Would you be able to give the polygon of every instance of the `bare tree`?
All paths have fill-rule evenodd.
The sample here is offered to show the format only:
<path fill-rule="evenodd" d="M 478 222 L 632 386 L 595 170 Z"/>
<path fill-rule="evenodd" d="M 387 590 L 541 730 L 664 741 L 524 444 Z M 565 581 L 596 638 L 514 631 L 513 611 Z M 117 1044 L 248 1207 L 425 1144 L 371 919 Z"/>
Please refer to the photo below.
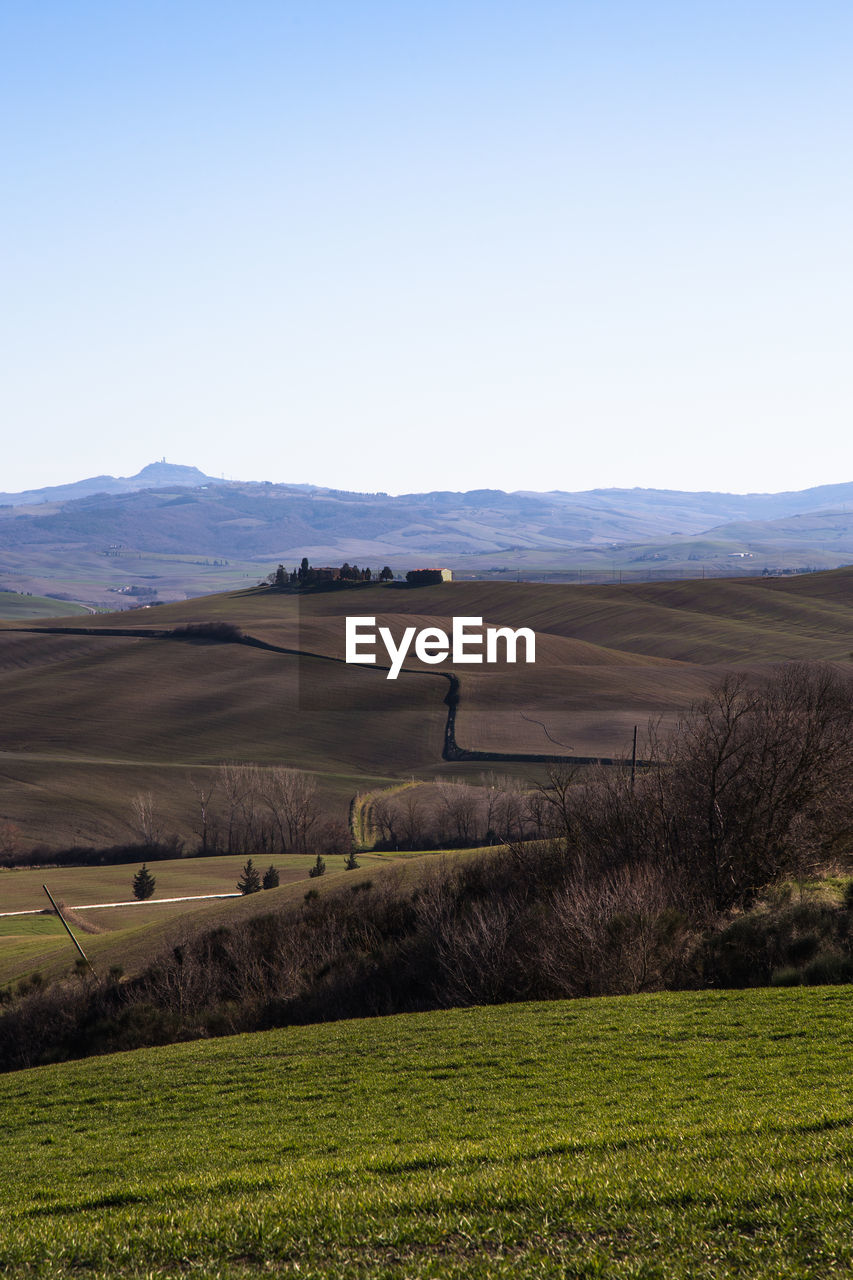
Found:
<path fill-rule="evenodd" d="M 412 788 L 406 788 L 399 798 L 398 803 L 400 834 L 403 847 L 413 851 L 424 846 L 424 828 L 423 811 L 416 791 Z"/>
<path fill-rule="evenodd" d="M 152 792 L 136 794 L 131 804 L 131 808 L 134 826 L 143 842 L 149 845 L 155 845 L 161 842 L 163 835 L 162 821 L 157 811 Z"/>
<path fill-rule="evenodd" d="M 245 851 L 242 839 L 242 816 L 245 808 L 248 779 L 244 765 L 234 762 L 224 762 L 219 767 L 217 774 L 217 786 L 223 798 L 225 813 L 225 830 L 226 848 L 229 853 Z"/>
<path fill-rule="evenodd" d="M 370 824 L 379 834 L 379 841 L 391 850 L 399 847 L 400 839 L 398 828 L 398 811 L 390 798 L 383 796 L 376 796 L 369 804 L 369 818 Z"/>
<path fill-rule="evenodd" d="M 217 792 L 217 781 L 215 777 L 206 774 L 200 780 L 189 776 L 189 783 L 198 804 L 200 849 L 203 854 L 218 852 L 219 842 L 219 832 L 217 816 L 213 804 L 214 798 Z"/>
<path fill-rule="evenodd" d="M 495 814 L 497 826 L 503 842 L 519 841 L 525 838 L 524 818 L 525 812 L 525 786 L 518 778 L 506 778 L 502 782 Z"/>
<path fill-rule="evenodd" d="M 477 809 L 476 796 L 471 787 L 463 782 L 450 779 L 442 779 L 435 784 L 444 820 L 441 825 L 453 841 L 463 845 L 472 843 L 476 831 Z"/>
<path fill-rule="evenodd" d="M 540 840 L 546 835 L 549 829 L 549 820 L 551 816 L 551 806 L 538 787 L 524 794 L 524 820 L 530 827 L 534 838 Z"/>
<path fill-rule="evenodd" d="M 780 875 L 804 874 L 815 869 L 849 832 L 853 815 L 850 779 L 853 768 L 853 684 L 827 665 L 786 664 L 760 685 L 740 677 L 730 677 L 682 721 L 670 747 L 671 797 L 680 819 L 669 838 L 669 855 L 705 881 L 716 907 L 749 901 L 761 887 Z"/>
<path fill-rule="evenodd" d="M 547 781 L 536 785 L 535 791 L 548 810 L 541 810 L 543 824 L 551 833 L 560 835 L 567 840 L 571 840 L 575 834 L 577 806 L 576 796 L 579 778 L 579 766 L 572 764 L 559 764 L 550 766 L 547 771 Z M 550 812 L 550 820 L 544 816 L 546 812 Z"/>
<path fill-rule="evenodd" d="M 543 791 L 553 806 L 569 860 L 601 875 L 615 868 L 646 864 L 664 869 L 687 903 L 717 911 L 750 904 L 758 892 L 776 878 L 807 873 L 829 857 L 853 827 L 853 802 L 849 782 L 853 766 L 853 683 L 831 668 L 788 663 L 763 682 L 733 675 L 687 713 L 668 739 L 652 733 L 652 765 L 639 774 L 633 787 L 627 769 L 593 770 L 575 786 L 565 775 L 552 776 L 553 788 Z"/>
<path fill-rule="evenodd" d="M 317 786 L 314 778 L 298 770 L 280 767 L 273 767 L 259 774 L 258 784 L 259 794 L 271 817 L 274 828 L 277 833 L 281 851 L 306 851 L 310 834 L 319 817 L 316 799 Z"/>
<path fill-rule="evenodd" d="M 484 831 L 483 836 L 484 843 L 495 843 L 499 838 L 496 830 L 500 793 L 500 780 L 493 770 L 481 775 L 480 783 L 484 793 L 483 820 Z"/>

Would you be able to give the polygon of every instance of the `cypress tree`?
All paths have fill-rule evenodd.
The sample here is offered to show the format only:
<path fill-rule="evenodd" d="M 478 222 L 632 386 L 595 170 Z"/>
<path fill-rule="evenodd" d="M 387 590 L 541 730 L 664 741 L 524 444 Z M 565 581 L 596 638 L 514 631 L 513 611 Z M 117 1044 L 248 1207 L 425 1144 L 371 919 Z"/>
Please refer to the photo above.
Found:
<path fill-rule="evenodd" d="M 133 892 L 136 899 L 141 901 L 151 897 L 154 891 L 156 882 L 156 878 L 148 871 L 147 867 L 144 863 L 134 876 L 132 884 Z"/>
<path fill-rule="evenodd" d="M 245 895 L 259 891 L 261 888 L 261 876 L 250 857 L 243 867 L 241 879 L 237 882 L 237 887 L 241 894 Z"/>

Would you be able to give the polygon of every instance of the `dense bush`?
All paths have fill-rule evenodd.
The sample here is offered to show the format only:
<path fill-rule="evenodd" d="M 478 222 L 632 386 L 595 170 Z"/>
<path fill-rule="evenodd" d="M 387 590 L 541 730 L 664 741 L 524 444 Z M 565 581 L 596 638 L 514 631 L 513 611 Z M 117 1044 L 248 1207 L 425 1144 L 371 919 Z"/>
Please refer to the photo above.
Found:
<path fill-rule="evenodd" d="M 626 771 L 604 770 L 578 786 L 568 774 L 553 773 L 548 796 L 566 847 L 579 862 L 600 874 L 619 867 L 655 867 L 669 878 L 684 907 L 715 912 L 749 905 L 765 886 L 782 877 L 807 875 L 849 847 L 853 830 L 853 700 L 850 682 L 830 668 L 790 664 L 762 683 L 750 683 L 743 677 L 730 677 L 708 699 L 692 709 L 668 740 L 652 739 L 649 755 L 654 763 L 632 780 Z"/>
<path fill-rule="evenodd" d="M 121 865 L 144 862 L 153 862 L 183 857 L 184 844 L 176 835 L 167 839 L 155 843 L 138 842 L 99 848 L 88 846 L 76 846 L 65 849 L 51 849 L 40 847 L 24 852 L 0 854 L 0 866 L 8 867 L 87 866 Z"/>
<path fill-rule="evenodd" d="M 198 642 L 234 643 L 243 640 L 243 634 L 240 628 L 234 624 L 223 621 L 207 621 L 181 625 L 174 628 L 171 633 L 173 638 Z"/>
<path fill-rule="evenodd" d="M 773 984 L 784 985 L 847 982 L 853 980 L 853 910 L 849 902 L 842 906 L 807 900 L 795 904 L 757 911 L 735 918 L 711 934 L 702 947 L 703 976 L 708 986 L 743 987 Z"/>

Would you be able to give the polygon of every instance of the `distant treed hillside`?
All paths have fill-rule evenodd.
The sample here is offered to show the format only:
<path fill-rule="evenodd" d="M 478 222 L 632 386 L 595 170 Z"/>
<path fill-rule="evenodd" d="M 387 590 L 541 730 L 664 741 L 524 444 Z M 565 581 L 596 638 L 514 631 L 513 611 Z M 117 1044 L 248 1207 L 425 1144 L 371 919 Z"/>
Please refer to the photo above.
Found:
<path fill-rule="evenodd" d="M 99 593 L 140 577 L 157 586 L 163 599 L 241 584 L 280 561 L 292 566 L 305 554 L 316 564 L 352 561 L 378 569 L 385 563 L 403 569 L 437 560 L 470 571 L 598 569 L 640 572 L 648 565 L 720 573 L 749 562 L 753 569 L 831 567 L 853 561 L 853 482 L 784 494 L 737 495 L 636 489 L 538 493 L 485 490 L 399 495 L 352 493 L 311 486 L 217 481 L 195 469 L 157 462 L 127 480 L 101 477 L 56 489 L 0 497 L 0 586 L 21 590 L 58 591 L 89 602 L 106 601 Z M 139 561 L 151 557 L 192 557 L 231 563 L 231 577 L 202 585 L 198 575 Z M 777 551 L 786 553 L 785 562 L 772 560 Z"/>

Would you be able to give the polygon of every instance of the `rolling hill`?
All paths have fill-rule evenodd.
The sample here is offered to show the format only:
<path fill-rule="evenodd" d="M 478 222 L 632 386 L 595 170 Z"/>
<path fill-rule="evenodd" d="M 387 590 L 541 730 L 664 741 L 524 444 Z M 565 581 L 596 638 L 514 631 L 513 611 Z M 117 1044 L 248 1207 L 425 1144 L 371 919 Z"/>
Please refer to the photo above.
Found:
<path fill-rule="evenodd" d="M 228 760 L 291 766 L 312 772 L 329 816 L 344 821 L 352 795 L 411 777 L 479 776 L 483 761 L 443 760 L 450 669 L 409 660 L 396 681 L 380 666 L 349 666 L 343 661 L 345 615 L 372 615 L 398 637 L 405 626 L 450 625 L 452 616 L 480 616 L 487 624 L 536 628 L 537 663 L 458 668 L 459 696 L 455 730 L 459 748 L 508 756 L 505 769 L 530 776 L 513 755 L 615 756 L 629 751 L 633 726 L 659 719 L 665 728 L 730 669 L 760 670 L 791 659 L 849 663 L 853 630 L 853 569 L 785 579 L 578 587 L 458 582 L 413 591 L 391 586 L 302 595 L 262 588 L 203 598 L 133 615 L 130 635 L 127 615 L 89 617 L 84 623 L 9 623 L 0 630 L 0 689 L 4 710 L 0 742 L 0 820 L 16 824 L 30 844 L 107 843 L 132 838 L 131 802 L 138 793 L 155 793 L 167 829 L 193 839 L 196 817 L 191 783 Z M 236 624 L 251 643 L 208 643 L 170 636 L 175 627 L 212 620 Z"/>

